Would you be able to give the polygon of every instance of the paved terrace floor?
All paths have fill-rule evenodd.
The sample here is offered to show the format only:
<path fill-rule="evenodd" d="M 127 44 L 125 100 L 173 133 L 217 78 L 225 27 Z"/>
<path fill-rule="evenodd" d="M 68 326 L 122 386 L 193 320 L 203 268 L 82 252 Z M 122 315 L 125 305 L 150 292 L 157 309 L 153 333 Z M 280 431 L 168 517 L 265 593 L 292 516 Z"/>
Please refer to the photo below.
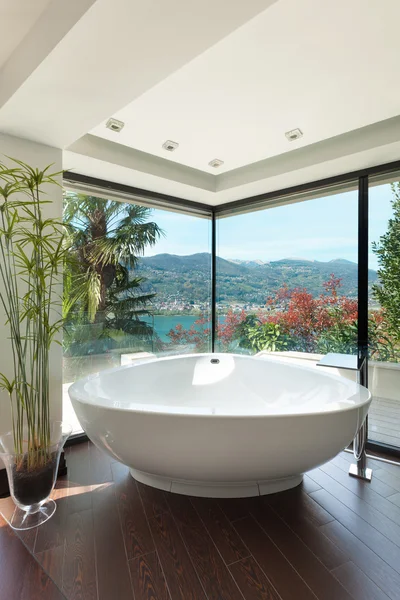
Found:
<path fill-rule="evenodd" d="M 400 401 L 397 401 L 378 397 L 373 399 L 369 413 L 369 438 L 374 441 L 394 446 L 400 447 Z"/>

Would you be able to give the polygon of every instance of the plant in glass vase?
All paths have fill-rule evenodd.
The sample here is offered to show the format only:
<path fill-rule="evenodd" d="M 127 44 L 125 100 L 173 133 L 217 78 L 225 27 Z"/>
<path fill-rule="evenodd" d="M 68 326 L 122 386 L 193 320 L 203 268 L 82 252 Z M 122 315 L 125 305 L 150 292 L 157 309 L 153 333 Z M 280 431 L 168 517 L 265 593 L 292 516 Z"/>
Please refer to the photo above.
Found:
<path fill-rule="evenodd" d="M 68 427 L 50 418 L 50 379 L 49 368 L 50 352 L 53 344 L 59 343 L 57 336 L 62 326 L 60 293 L 62 269 L 67 252 L 64 242 L 62 221 L 45 217 L 43 208 L 52 202 L 45 196 L 44 187 L 58 186 L 57 177 L 60 173 L 52 173 L 49 167 L 39 170 L 15 159 L 10 159 L 11 168 L 0 162 L 0 303 L 6 316 L 12 359 L 10 371 L 0 373 L 0 388 L 8 393 L 11 403 L 12 430 L 0 436 L 0 457 L 6 467 L 11 495 L 16 505 L 10 524 L 16 529 L 27 529 L 46 521 L 55 512 L 55 503 L 49 498 L 55 483 L 62 448 L 70 432 Z"/>

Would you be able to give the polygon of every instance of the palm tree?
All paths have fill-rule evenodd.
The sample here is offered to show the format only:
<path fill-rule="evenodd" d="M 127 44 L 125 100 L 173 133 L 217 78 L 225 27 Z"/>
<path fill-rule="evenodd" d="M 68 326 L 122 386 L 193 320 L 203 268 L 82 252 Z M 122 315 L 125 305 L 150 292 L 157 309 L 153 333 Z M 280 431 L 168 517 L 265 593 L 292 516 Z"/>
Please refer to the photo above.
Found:
<path fill-rule="evenodd" d="M 70 239 L 71 255 L 64 274 L 64 317 L 67 322 L 94 323 L 100 325 L 101 336 L 111 337 L 116 341 L 120 334 L 149 334 L 152 330 L 146 322 L 140 320 L 141 316 L 150 314 L 147 305 L 154 295 L 141 293 L 141 284 L 143 280 L 139 277 L 132 277 L 132 271 L 137 265 L 138 258 L 144 251 L 147 246 L 153 246 L 163 233 L 156 223 L 149 220 L 152 210 L 142 206 L 89 196 L 67 191 L 64 198 L 64 223 Z"/>

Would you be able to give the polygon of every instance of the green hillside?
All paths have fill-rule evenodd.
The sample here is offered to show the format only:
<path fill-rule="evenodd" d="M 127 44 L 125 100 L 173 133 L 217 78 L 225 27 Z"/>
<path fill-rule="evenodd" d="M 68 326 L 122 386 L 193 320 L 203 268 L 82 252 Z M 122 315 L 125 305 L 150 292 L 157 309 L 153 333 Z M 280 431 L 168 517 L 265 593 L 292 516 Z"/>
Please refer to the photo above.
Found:
<path fill-rule="evenodd" d="M 217 287 L 218 301 L 229 304 L 233 302 L 264 304 L 268 296 L 285 284 L 290 288 L 303 287 L 316 296 L 323 292 L 323 282 L 327 280 L 332 273 L 342 279 L 341 293 L 350 297 L 357 297 L 357 279 L 358 271 L 357 264 L 343 259 L 339 259 L 327 262 L 312 261 L 301 259 L 291 258 L 265 263 L 261 261 L 231 261 L 217 257 Z M 208 301 L 210 290 L 211 254 L 199 253 L 187 256 L 179 256 L 167 254 L 161 254 L 140 259 L 137 274 L 146 280 L 143 286 L 145 290 L 157 293 L 156 302 L 170 302 L 175 300 L 190 303 L 199 303 Z M 370 284 L 375 283 L 377 276 L 377 272 L 370 270 Z"/>

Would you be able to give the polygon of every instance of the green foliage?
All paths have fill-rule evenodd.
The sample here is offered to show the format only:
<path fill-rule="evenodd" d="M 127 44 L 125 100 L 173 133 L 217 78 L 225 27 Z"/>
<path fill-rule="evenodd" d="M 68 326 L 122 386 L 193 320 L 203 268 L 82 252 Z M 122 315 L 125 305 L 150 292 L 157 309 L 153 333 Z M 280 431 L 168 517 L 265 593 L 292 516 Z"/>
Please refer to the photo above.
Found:
<path fill-rule="evenodd" d="M 240 347 L 253 350 L 258 352 L 264 350 L 273 352 L 287 350 L 288 342 L 288 337 L 282 333 L 279 325 L 272 322 L 262 323 L 255 314 L 251 314 L 246 316 L 245 320 L 237 327 L 234 338 L 239 339 Z"/>
<path fill-rule="evenodd" d="M 152 328 L 140 318 L 149 314 L 149 303 L 155 295 L 142 292 L 143 278 L 131 276 L 132 270 L 136 267 L 139 255 L 143 254 L 145 247 L 154 245 L 162 233 L 157 224 L 148 220 L 152 210 L 142 206 L 101 199 L 96 197 L 66 192 L 64 204 L 64 220 L 71 246 L 71 255 L 69 265 L 64 274 L 64 298 L 63 309 L 68 331 L 66 336 L 65 351 L 74 354 L 80 342 L 83 353 L 91 343 L 97 347 L 103 345 L 104 349 L 114 348 L 122 344 L 121 335 L 125 333 L 125 340 L 152 336 Z M 93 334 L 89 331 L 92 323 L 94 328 Z M 81 338 L 86 335 L 86 342 Z M 76 340 L 72 339 L 75 332 Z"/>
<path fill-rule="evenodd" d="M 373 250 L 377 257 L 379 266 L 378 272 L 379 284 L 373 285 L 373 292 L 376 299 L 384 310 L 391 334 L 398 343 L 400 342 L 400 183 L 398 182 L 391 185 L 393 196 L 391 203 L 393 210 L 393 216 L 389 221 L 386 233 L 380 237 L 379 242 L 373 242 L 372 246 Z"/>
<path fill-rule="evenodd" d="M 323 284 L 333 271 L 342 281 L 341 293 L 350 298 L 357 298 L 357 264 L 349 261 L 340 260 L 324 262 L 288 259 L 262 264 L 254 264 L 253 268 L 244 263 L 235 263 L 217 256 L 216 263 L 218 302 L 230 305 L 238 303 L 244 304 L 253 303 L 264 306 L 266 298 L 286 284 L 289 289 L 305 288 L 316 298 L 321 292 Z M 185 301 L 206 302 L 209 298 L 211 254 L 199 253 L 188 256 L 178 256 L 167 254 L 159 254 L 155 256 L 141 258 L 138 263 L 139 274 L 147 279 L 146 290 L 150 292 L 157 291 L 157 300 L 162 302 L 177 297 Z M 376 279 L 376 273 L 370 269 L 369 278 L 371 285 Z M 192 285 L 186 288 L 187 283 Z"/>
<path fill-rule="evenodd" d="M 15 159 L 11 159 L 12 169 L 0 162 L 0 301 L 7 318 L 13 361 L 13 371 L 11 375 L 0 374 L 0 387 L 8 392 L 11 401 L 13 433 L 16 453 L 23 454 L 24 442 L 28 444 L 27 465 L 32 468 L 47 460 L 50 441 L 49 354 L 52 344 L 57 342 L 57 335 L 63 324 L 59 313 L 61 305 L 59 294 L 62 269 L 67 260 L 68 252 L 64 244 L 62 221 L 43 217 L 43 207 L 52 201 L 44 198 L 43 185 L 50 191 L 49 186 L 58 185 L 57 178 L 60 173 L 51 172 L 51 165 L 41 171 Z M 23 440 L 23 429 L 26 424 L 28 431 L 28 440 Z"/>
<path fill-rule="evenodd" d="M 400 354 L 398 345 L 392 335 L 390 326 L 384 318 L 382 318 L 382 310 L 380 313 L 380 318 L 377 319 L 374 313 L 370 314 L 368 334 L 369 342 L 369 355 L 371 359 L 379 361 L 392 362 L 399 362 L 400 358 Z"/>
<path fill-rule="evenodd" d="M 317 353 L 326 354 L 329 352 L 349 354 L 357 354 L 358 350 L 357 337 L 357 322 L 344 322 L 338 321 L 321 333 L 316 341 L 316 349 Z"/>
<path fill-rule="evenodd" d="M 103 327 L 103 323 L 94 324 L 89 322 L 83 313 L 78 313 L 64 325 L 63 342 L 64 354 L 68 356 L 83 356 L 93 354 L 99 354 L 106 351 L 107 347 L 102 339 Z"/>

